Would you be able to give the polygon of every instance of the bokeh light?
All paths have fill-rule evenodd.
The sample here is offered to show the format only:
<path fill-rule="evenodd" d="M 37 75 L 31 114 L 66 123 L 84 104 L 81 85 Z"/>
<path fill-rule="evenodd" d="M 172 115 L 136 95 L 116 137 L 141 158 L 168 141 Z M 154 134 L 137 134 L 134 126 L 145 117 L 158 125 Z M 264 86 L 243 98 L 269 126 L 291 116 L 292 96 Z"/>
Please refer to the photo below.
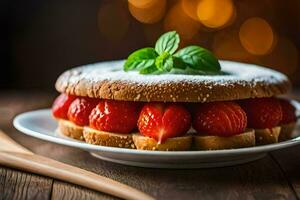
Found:
<path fill-rule="evenodd" d="M 100 7 L 98 11 L 98 25 L 100 33 L 107 39 L 115 43 L 123 39 L 126 34 L 128 31 L 130 22 L 129 18 L 129 14 L 126 8 L 126 3 L 121 2 L 111 1 L 111 2 Z"/>
<path fill-rule="evenodd" d="M 187 15 L 193 19 L 196 20 L 198 20 L 197 9 L 198 3 L 199 5 L 199 0 L 181 0 L 183 10 L 185 13 Z"/>
<path fill-rule="evenodd" d="M 181 36 L 180 48 L 189 45 L 199 45 L 209 49 L 220 59 L 230 60 L 258 64 L 270 67 L 292 76 L 299 71 L 299 50 L 296 44 L 298 40 L 296 32 L 298 33 L 296 24 L 299 20 L 295 19 L 296 13 L 291 17 L 283 17 L 282 3 L 265 0 L 260 1 L 259 4 L 255 1 L 239 0 L 128 0 L 129 9 L 134 18 L 142 23 L 143 37 L 148 44 L 153 44 L 160 35 L 166 31 L 176 30 Z M 287 30 L 281 28 L 287 25 L 294 28 Z M 286 8 L 284 13 L 288 13 L 290 9 Z"/>
<path fill-rule="evenodd" d="M 128 0 L 129 3 L 138 8 L 145 8 L 153 6 L 153 4 L 158 0 Z"/>
<path fill-rule="evenodd" d="M 274 32 L 271 26 L 267 21 L 263 19 L 258 17 L 254 17 L 249 19 L 244 22 L 240 28 L 239 35 L 240 40 L 243 46 L 246 50 L 252 54 L 257 55 L 264 55 L 270 53 L 276 41 Z"/>
<path fill-rule="evenodd" d="M 284 37 L 280 37 L 278 40 L 277 45 L 274 49 L 269 55 L 261 57 L 260 60 L 260 64 L 267 66 L 280 71 L 286 74 L 291 75 L 297 70 L 297 66 L 299 65 L 299 53 L 295 45 L 288 39 Z"/>
<path fill-rule="evenodd" d="M 164 23 L 164 28 L 166 31 L 175 30 L 178 32 L 183 40 L 188 40 L 192 39 L 195 35 L 199 33 L 199 30 L 201 26 L 199 22 L 192 19 L 192 18 L 185 14 L 183 10 L 182 5 L 181 3 L 177 3 L 171 8 L 170 9 L 165 18 Z"/>
<path fill-rule="evenodd" d="M 256 62 L 256 58 L 245 50 L 242 45 L 238 37 L 238 31 L 236 30 L 228 30 L 224 31 L 221 31 L 216 34 L 213 41 L 212 48 L 213 53 L 219 58 L 221 59 L 228 60 L 233 60 L 245 62 Z"/>
<path fill-rule="evenodd" d="M 202 24 L 210 28 L 218 28 L 226 26 L 234 14 L 234 5 L 232 0 L 200 0 L 197 7 L 197 15 Z"/>
<path fill-rule="evenodd" d="M 137 1 L 129 1 L 128 4 L 129 10 L 132 16 L 139 21 L 143 23 L 152 24 L 153 24 L 161 20 L 163 17 L 165 13 L 166 7 L 166 0 L 153 0 L 148 4 L 147 5 L 149 6 L 143 7 L 138 7 L 135 5 L 140 5 L 141 3 L 136 4 L 139 1 L 135 0 Z M 132 4 L 132 2 L 136 3 L 134 4 Z"/>

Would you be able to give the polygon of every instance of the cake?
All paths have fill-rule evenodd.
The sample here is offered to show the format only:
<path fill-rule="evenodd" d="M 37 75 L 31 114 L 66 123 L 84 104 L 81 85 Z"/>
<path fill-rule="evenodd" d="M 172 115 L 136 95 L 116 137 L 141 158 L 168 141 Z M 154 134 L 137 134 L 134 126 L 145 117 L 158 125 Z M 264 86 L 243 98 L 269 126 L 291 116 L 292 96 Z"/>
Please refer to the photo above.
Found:
<path fill-rule="evenodd" d="M 147 150 L 176 151 L 199 150 L 213 150 L 248 147 L 269 144 L 289 139 L 296 122 L 295 107 L 289 102 L 291 101 L 277 97 L 290 91 L 291 84 L 287 77 L 280 72 L 254 65 L 228 61 L 217 61 L 221 71 L 217 74 L 202 74 L 178 73 L 174 70 L 163 71 L 164 73 L 143 74 L 136 70 L 124 70 L 127 61 L 123 60 L 97 63 L 71 69 L 63 73 L 56 82 L 56 88 L 61 94 L 53 104 L 53 116 L 57 119 L 60 132 L 69 137 L 84 141 L 91 144 L 114 147 Z M 179 53 L 172 58 L 174 62 L 179 58 Z M 169 56 L 173 53 L 171 49 L 169 54 L 165 56 Z"/>

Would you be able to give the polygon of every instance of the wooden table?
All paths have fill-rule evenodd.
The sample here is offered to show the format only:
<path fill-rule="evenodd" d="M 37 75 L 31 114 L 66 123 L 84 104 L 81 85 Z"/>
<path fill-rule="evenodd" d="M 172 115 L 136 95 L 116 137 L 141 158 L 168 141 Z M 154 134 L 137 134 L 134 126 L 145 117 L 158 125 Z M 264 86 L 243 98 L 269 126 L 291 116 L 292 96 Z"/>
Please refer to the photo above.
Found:
<path fill-rule="evenodd" d="M 46 93 L 21 91 L 0 91 L 0 129 L 2 129 L 17 141 L 34 152 L 60 161 L 80 167 L 111 178 L 135 187 L 160 199 L 257 199 L 300 199 L 300 145 L 290 148 L 270 153 L 264 158 L 257 161 L 246 164 L 230 167 L 206 169 L 180 170 L 156 169 L 139 168 L 122 165 L 99 160 L 94 158 L 85 151 L 46 142 L 23 135 L 14 129 L 12 125 L 12 120 L 15 115 L 22 112 L 40 108 L 45 108 L 50 106 L 54 97 L 54 93 L 50 95 Z M 50 178 L 24 172 L 0 166 L 0 199 L 93 199 L 115 199 L 113 197 L 74 185 L 66 183 Z M 296 97 L 300 98 L 299 91 Z"/>

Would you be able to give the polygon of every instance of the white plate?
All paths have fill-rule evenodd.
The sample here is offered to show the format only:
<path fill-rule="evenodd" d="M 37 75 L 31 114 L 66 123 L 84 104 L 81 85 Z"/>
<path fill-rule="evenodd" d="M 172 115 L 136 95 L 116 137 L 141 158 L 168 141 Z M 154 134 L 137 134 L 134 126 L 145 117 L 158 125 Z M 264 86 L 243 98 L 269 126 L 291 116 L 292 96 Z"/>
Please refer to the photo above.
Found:
<path fill-rule="evenodd" d="M 300 136 L 296 136 L 291 140 L 275 144 L 254 147 L 225 150 L 203 151 L 186 151 L 174 152 L 152 151 L 139 150 L 109 147 L 93 145 L 67 138 L 56 133 L 57 123 L 52 117 L 50 109 L 45 109 L 25 113 L 18 115 L 14 120 L 14 126 L 20 131 L 28 135 L 44 140 L 64 145 L 80 148 L 89 152 L 94 156 L 103 160 L 109 161 L 117 163 L 135 166 L 157 168 L 198 168 L 217 167 L 234 165 L 253 161 L 263 157 L 268 152 L 292 146 L 300 143 Z M 300 132 L 299 122 L 295 131 L 295 136 Z M 299 112 L 300 104 L 295 102 Z"/>

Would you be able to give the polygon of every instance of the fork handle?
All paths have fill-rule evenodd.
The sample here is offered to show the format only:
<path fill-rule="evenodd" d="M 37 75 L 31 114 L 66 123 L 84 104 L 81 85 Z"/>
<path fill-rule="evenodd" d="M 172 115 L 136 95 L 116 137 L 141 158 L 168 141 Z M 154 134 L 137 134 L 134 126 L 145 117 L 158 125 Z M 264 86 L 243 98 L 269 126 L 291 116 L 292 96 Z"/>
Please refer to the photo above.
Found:
<path fill-rule="evenodd" d="M 6 166 L 19 169 L 30 172 L 54 178 L 85 187 L 121 198 L 125 199 L 138 200 L 142 199 L 147 200 L 153 200 L 154 198 L 138 190 L 124 184 L 96 174 L 79 168 L 75 167 L 41 156 L 35 154 L 31 154 L 11 152 L 0 151 L 0 164 Z"/>
<path fill-rule="evenodd" d="M 32 152 L 19 144 L 7 135 L 2 131 L 0 129 L 0 151 L 15 152 L 22 153 L 33 154 Z"/>

